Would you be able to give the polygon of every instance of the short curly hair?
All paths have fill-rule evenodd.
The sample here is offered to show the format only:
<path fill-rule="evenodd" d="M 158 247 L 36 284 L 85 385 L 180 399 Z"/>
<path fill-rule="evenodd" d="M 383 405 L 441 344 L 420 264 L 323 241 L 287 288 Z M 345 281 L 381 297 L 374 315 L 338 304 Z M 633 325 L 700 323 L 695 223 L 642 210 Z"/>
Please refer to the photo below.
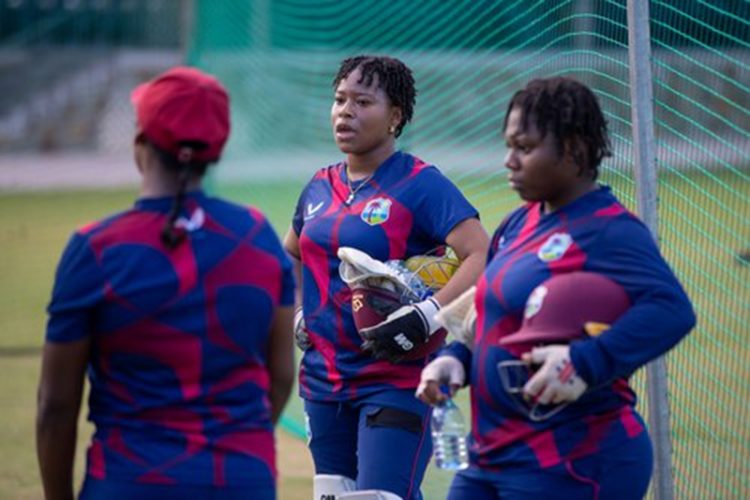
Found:
<path fill-rule="evenodd" d="M 393 105 L 400 108 L 402 113 L 402 119 L 395 131 L 395 137 L 399 137 L 405 125 L 412 119 L 417 93 L 411 69 L 398 59 L 385 56 L 360 55 L 343 60 L 338 72 L 333 81 L 333 88 L 336 89 L 341 81 L 347 78 L 355 69 L 360 68 L 361 77 L 358 83 L 364 83 L 368 86 L 372 84 L 375 74 L 378 78 L 378 86 L 383 89 Z"/>
<path fill-rule="evenodd" d="M 516 107 L 520 109 L 522 114 L 522 126 L 525 130 L 531 122 L 537 127 L 543 138 L 549 132 L 553 133 L 557 143 L 558 153 L 563 154 L 566 142 L 578 142 L 584 146 L 583 151 L 574 149 L 573 155 L 576 163 L 589 170 L 594 180 L 599 176 L 598 168 L 603 158 L 612 156 L 611 146 L 608 134 L 607 123 L 595 94 L 587 86 L 572 78 L 566 77 L 547 78 L 531 80 L 525 87 L 514 94 L 508 106 L 504 121 L 503 130 L 507 127 L 508 117 L 512 109 Z"/>

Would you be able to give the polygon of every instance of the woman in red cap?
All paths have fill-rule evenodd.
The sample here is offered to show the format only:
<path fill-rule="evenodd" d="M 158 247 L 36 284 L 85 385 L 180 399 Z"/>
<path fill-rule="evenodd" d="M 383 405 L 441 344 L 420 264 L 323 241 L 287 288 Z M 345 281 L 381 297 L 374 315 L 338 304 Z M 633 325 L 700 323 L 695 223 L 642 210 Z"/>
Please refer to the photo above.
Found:
<path fill-rule="evenodd" d="M 276 498 L 273 426 L 289 397 L 294 373 L 292 329 L 294 285 L 290 263 L 268 221 L 260 211 L 206 196 L 200 186 L 208 165 L 218 161 L 229 133 L 229 95 L 217 79 L 196 69 L 179 66 L 138 87 L 132 95 L 137 117 L 134 151 L 135 162 L 142 177 L 140 196 L 132 208 L 83 227 L 74 233 L 60 261 L 51 300 L 38 396 L 37 449 L 46 498 L 72 498 L 76 431 L 85 372 L 90 381 L 89 418 L 95 426 L 81 498 L 133 499 L 202 498 Z"/>
<path fill-rule="evenodd" d="M 695 317 L 689 299 L 659 251 L 648 229 L 616 199 L 609 188 L 596 183 L 600 161 L 611 154 L 605 118 L 592 90 L 571 78 L 558 77 L 534 80 L 511 98 L 503 126 L 508 151 L 505 160 L 510 185 L 526 203 L 505 218 L 492 239 L 487 266 L 476 287 L 476 334 L 466 336 L 466 344 L 454 342 L 423 371 L 418 397 L 431 404 L 443 399 L 438 383 L 450 383 L 454 389 L 467 382 L 471 385 L 472 429 L 470 436 L 470 466 L 455 476 L 448 499 L 509 498 L 568 498 L 635 499 L 645 495 L 651 475 L 652 451 L 644 422 L 635 410 L 636 399 L 626 380 L 638 368 L 669 350 L 694 327 Z"/>

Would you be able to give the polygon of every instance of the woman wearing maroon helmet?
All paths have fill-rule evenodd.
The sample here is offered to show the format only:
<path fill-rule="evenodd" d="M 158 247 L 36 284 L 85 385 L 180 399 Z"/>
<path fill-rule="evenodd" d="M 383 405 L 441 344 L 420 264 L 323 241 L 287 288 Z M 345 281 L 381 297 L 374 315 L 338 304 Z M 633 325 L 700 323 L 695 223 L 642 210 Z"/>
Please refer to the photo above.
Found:
<path fill-rule="evenodd" d="M 294 286 L 291 265 L 269 223 L 259 211 L 205 195 L 200 188 L 207 167 L 218 160 L 229 133 L 229 96 L 218 80 L 193 68 L 177 67 L 138 87 L 132 96 L 138 119 L 133 154 L 142 179 L 140 196 L 132 208 L 83 227 L 73 235 L 60 261 L 51 300 L 38 396 L 37 451 L 46 498 L 73 498 L 73 464 L 78 416 L 85 372 L 90 380 L 89 418 L 95 425 L 81 498 L 133 499 L 204 498 L 275 498 L 275 461 L 273 427 L 289 395 L 294 376 L 292 328 Z"/>
<path fill-rule="evenodd" d="M 476 335 L 466 335 L 467 344 L 453 343 L 423 371 L 418 397 L 431 404 L 443 399 L 437 384 L 448 381 L 454 389 L 466 382 L 470 383 L 473 410 L 469 468 L 456 474 L 448 498 L 538 498 L 551 495 L 561 498 L 631 499 L 644 496 L 651 476 L 651 446 L 643 419 L 635 412 L 635 395 L 626 380 L 638 368 L 672 348 L 696 323 L 689 299 L 658 250 L 648 229 L 616 199 L 609 188 L 596 183 L 600 162 L 610 154 L 606 123 L 597 99 L 588 87 L 567 77 L 534 80 L 512 97 L 505 117 L 504 134 L 508 151 L 505 160 L 510 185 L 526 203 L 503 220 L 492 239 L 487 266 L 476 287 Z M 592 306 L 601 290 L 585 288 L 579 274 L 599 276 L 623 290 L 628 306 L 623 313 L 597 320 L 590 311 L 584 311 L 591 321 L 612 323 L 606 331 L 589 326 L 589 336 L 580 317 L 573 335 L 564 335 L 547 325 L 534 330 L 559 295 L 557 278 L 569 274 L 574 279 L 563 292 L 575 301 L 558 309 L 555 314 L 577 314 L 578 306 Z"/>

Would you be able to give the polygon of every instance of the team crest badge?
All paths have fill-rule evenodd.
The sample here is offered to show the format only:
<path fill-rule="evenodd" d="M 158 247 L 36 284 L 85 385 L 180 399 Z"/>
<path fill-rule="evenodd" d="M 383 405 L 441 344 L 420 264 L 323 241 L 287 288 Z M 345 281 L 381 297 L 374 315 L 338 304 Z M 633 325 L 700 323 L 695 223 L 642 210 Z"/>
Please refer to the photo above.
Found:
<path fill-rule="evenodd" d="M 386 198 L 379 197 L 369 201 L 361 212 L 361 219 L 366 223 L 371 226 L 379 225 L 387 221 L 389 217 L 392 201 Z"/>
<path fill-rule="evenodd" d="M 535 315 L 541 310 L 544 299 L 548 292 L 548 289 L 544 285 L 540 285 L 533 290 L 528 299 L 525 307 L 524 314 L 524 319 L 529 319 Z"/>
<path fill-rule="evenodd" d="M 562 257 L 573 242 L 572 237 L 566 233 L 555 233 L 547 239 L 547 240 L 540 248 L 537 253 L 539 259 L 545 262 L 550 262 L 558 260 Z"/>

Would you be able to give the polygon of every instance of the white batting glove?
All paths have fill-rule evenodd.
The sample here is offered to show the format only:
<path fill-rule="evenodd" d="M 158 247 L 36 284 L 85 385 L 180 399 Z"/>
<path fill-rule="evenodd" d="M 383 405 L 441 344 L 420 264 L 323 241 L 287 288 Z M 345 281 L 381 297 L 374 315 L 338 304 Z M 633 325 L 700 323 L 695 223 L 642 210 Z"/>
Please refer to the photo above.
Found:
<path fill-rule="evenodd" d="M 449 397 L 440 390 L 440 385 L 449 384 L 451 395 L 459 388 L 464 385 L 466 378 L 465 371 L 463 365 L 457 358 L 447 355 L 436 358 L 431 362 L 422 370 L 420 383 L 415 394 L 421 400 L 429 404 L 435 404 L 443 401 Z"/>
<path fill-rule="evenodd" d="M 299 306 L 295 309 L 294 320 L 294 337 L 295 343 L 300 350 L 305 351 L 312 346 L 309 336 L 306 330 L 305 320 L 304 319 L 303 308 Z"/>
<path fill-rule="evenodd" d="M 550 346 L 534 348 L 531 352 L 523 355 L 523 361 L 541 366 L 525 385 L 523 390 L 524 396 L 539 404 L 555 404 L 575 401 L 587 390 L 587 383 L 578 376 L 570 358 L 570 347 L 566 345 L 552 345 Z"/>

